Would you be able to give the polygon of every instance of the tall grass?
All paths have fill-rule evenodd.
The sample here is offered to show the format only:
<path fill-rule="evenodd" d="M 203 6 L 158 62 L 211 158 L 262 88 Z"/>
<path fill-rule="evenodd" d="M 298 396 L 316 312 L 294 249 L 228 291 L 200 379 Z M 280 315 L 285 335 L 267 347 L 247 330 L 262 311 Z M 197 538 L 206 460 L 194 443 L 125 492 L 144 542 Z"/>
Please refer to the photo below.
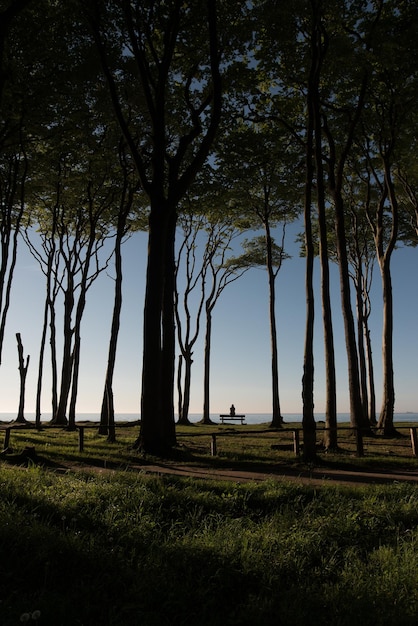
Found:
<path fill-rule="evenodd" d="M 351 489 L 327 485 L 315 489 L 300 485 L 274 482 L 242 484 L 155 477 L 130 472 L 61 474 L 36 467 L 25 469 L 0 465 L 0 625 L 19 625 L 21 616 L 31 625 L 96 626 L 178 626 L 335 625 L 416 625 L 418 612 L 418 566 L 417 545 L 418 493 L 413 485 L 376 486 Z"/>

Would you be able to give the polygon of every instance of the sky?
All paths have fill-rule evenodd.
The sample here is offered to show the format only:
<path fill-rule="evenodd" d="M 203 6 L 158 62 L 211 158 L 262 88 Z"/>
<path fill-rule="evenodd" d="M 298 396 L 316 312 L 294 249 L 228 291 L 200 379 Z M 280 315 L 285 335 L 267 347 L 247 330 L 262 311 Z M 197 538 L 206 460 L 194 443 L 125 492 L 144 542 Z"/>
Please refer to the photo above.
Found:
<path fill-rule="evenodd" d="M 213 312 L 210 412 L 216 414 L 227 412 L 233 402 L 238 413 L 271 414 L 271 362 L 267 272 L 262 269 L 252 269 L 224 290 Z M 45 277 L 21 239 L 19 247 L 0 373 L 0 413 L 16 414 L 19 400 L 19 380 L 16 332 L 21 334 L 25 356 L 30 355 L 26 386 L 25 414 L 35 412 L 38 360 L 45 292 Z M 298 245 L 293 242 L 301 225 L 287 225 L 285 248 L 292 257 L 283 264 L 276 281 L 276 300 L 279 353 L 279 389 L 282 414 L 302 414 L 301 385 L 303 362 L 305 317 L 305 260 L 299 257 Z M 117 414 L 133 413 L 139 415 L 142 353 L 142 322 L 145 282 L 147 235 L 138 232 L 125 242 L 123 254 L 124 273 L 122 318 L 114 383 L 115 410 Z M 394 252 L 392 266 L 394 301 L 394 356 L 396 399 L 395 412 L 418 411 L 418 271 L 418 250 L 401 248 Z M 112 311 L 114 282 L 109 272 L 101 275 L 88 293 L 86 310 L 82 325 L 81 363 L 77 414 L 99 413 L 102 398 Z M 338 413 L 349 412 L 347 365 L 341 310 L 337 266 L 331 266 L 334 335 L 336 352 Z M 322 322 L 320 301 L 319 264 L 316 260 L 315 281 L 316 305 L 315 332 L 315 413 L 323 413 L 325 404 Z M 377 410 L 381 401 L 381 356 L 382 302 L 380 274 L 376 266 L 372 294 L 371 326 L 376 382 Z M 203 403 L 203 328 L 195 349 L 192 376 L 191 414 L 201 414 Z M 42 414 L 51 413 L 50 372 L 46 365 L 42 399 Z M 276 235 L 277 242 L 281 240 L 280 230 Z"/>

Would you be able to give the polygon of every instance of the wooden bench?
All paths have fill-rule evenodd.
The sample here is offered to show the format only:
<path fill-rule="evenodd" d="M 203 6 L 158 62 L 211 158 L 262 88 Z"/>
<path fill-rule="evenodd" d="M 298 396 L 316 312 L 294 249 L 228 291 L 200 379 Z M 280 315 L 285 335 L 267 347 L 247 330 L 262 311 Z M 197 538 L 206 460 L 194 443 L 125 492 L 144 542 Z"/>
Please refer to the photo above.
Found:
<path fill-rule="evenodd" d="M 242 425 L 243 424 L 245 423 L 245 415 L 240 414 L 242 415 L 235 414 L 237 415 L 225 414 L 220 414 L 221 423 L 223 424 L 229 422 L 236 421 L 240 421 Z"/>

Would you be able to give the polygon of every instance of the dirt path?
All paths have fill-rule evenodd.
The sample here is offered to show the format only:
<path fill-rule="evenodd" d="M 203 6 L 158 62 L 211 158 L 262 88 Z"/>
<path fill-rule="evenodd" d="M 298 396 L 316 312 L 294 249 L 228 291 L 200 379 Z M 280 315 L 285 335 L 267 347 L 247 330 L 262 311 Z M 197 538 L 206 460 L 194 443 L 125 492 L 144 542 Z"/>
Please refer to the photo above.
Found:
<path fill-rule="evenodd" d="M 369 484 L 390 484 L 398 482 L 418 483 L 418 470 L 409 470 L 395 471 L 391 469 L 385 470 L 366 471 L 362 469 L 340 469 L 317 467 L 307 470 L 286 466 L 272 467 L 269 472 L 264 469 L 259 471 L 230 468 L 216 468 L 178 464 L 169 461 L 165 462 L 137 463 L 129 466 L 128 470 L 151 475 L 172 476 L 210 480 L 230 481 L 239 483 L 260 482 L 267 480 L 290 481 L 310 485 L 339 484 L 353 486 L 359 486 Z M 84 464 L 64 464 L 57 468 L 60 472 L 71 471 L 91 471 L 95 473 L 106 473 L 115 469 L 108 466 L 104 467 Z"/>

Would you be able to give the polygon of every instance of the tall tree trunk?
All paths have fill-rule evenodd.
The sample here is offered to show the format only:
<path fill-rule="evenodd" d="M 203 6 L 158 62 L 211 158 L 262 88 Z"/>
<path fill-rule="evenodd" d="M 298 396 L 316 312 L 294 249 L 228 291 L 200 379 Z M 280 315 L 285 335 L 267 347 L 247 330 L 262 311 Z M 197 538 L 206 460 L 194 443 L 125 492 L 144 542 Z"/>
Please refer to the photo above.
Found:
<path fill-rule="evenodd" d="M 381 271 L 383 298 L 383 323 L 382 346 L 383 370 L 383 390 L 382 405 L 377 428 L 382 431 L 384 435 L 392 435 L 397 433 L 393 423 L 394 417 L 395 395 L 393 359 L 393 296 L 390 264 L 392 253 L 395 248 L 398 232 L 399 209 L 391 174 L 390 151 L 384 157 L 385 184 L 390 204 L 392 216 L 392 224 L 390 238 L 384 255 L 378 254 L 379 263 Z"/>
<path fill-rule="evenodd" d="M 146 452 L 154 454 L 164 454 L 171 446 L 171 437 L 167 437 L 164 421 L 162 392 L 163 394 L 162 377 L 163 373 L 162 346 L 162 317 L 166 272 L 167 237 L 169 229 L 167 212 L 164 201 L 152 205 L 149 220 L 148 260 L 147 269 L 144 311 L 143 355 L 141 405 L 141 424 L 139 436 L 135 445 Z"/>
<path fill-rule="evenodd" d="M 52 384 L 51 389 L 51 400 L 52 416 L 56 415 L 58 408 L 58 372 L 57 361 L 56 338 L 56 324 L 55 301 L 51 300 L 49 304 L 50 316 L 50 337 L 51 359 Z"/>
<path fill-rule="evenodd" d="M 108 434 L 107 441 L 110 443 L 115 443 L 116 441 L 115 415 L 114 406 L 113 391 L 110 385 L 106 390 L 106 398 L 108 406 L 107 411 L 109 417 L 108 424 Z"/>
<path fill-rule="evenodd" d="M 314 173 L 313 162 L 313 156 L 314 144 L 313 140 L 314 128 L 314 113 L 312 97 L 313 96 L 316 67 L 317 63 L 316 28 L 315 21 L 319 18 L 316 14 L 316 4 L 312 3 L 313 14 L 312 18 L 311 53 L 312 55 L 308 85 L 307 104 L 307 126 L 305 154 L 305 166 L 306 172 L 304 206 L 304 219 L 306 266 L 305 281 L 306 303 L 306 315 L 302 390 L 303 412 L 302 420 L 303 434 L 303 456 L 308 462 L 316 459 L 316 425 L 314 415 L 314 355 L 313 350 L 314 328 L 314 301 L 313 278 L 314 259 L 315 255 L 312 230 L 312 194 Z"/>
<path fill-rule="evenodd" d="M 122 212 L 118 218 L 118 224 L 115 243 L 115 284 L 114 301 L 108 355 L 107 365 L 100 418 L 99 434 L 107 435 L 109 431 L 109 424 L 114 421 L 113 386 L 113 379 L 116 359 L 118 338 L 120 326 L 120 318 L 122 306 L 122 284 L 123 280 L 121 247 L 124 234 L 125 233 L 127 212 Z M 109 409 L 113 409 L 113 414 L 109 413 Z M 112 401 L 108 402 L 111 396 Z"/>
<path fill-rule="evenodd" d="M 182 413 L 183 402 L 182 379 L 182 373 L 183 357 L 180 353 L 178 361 L 177 380 L 178 405 L 178 417 L 179 421 L 180 421 Z"/>
<path fill-rule="evenodd" d="M 66 288 L 64 298 L 64 340 L 62 360 L 60 390 L 58 404 L 56 412 L 52 419 L 51 423 L 58 425 L 67 425 L 68 421 L 66 413 L 71 386 L 72 370 L 72 342 L 73 332 L 71 323 L 71 319 L 74 303 L 73 285 L 70 278 L 71 274 L 69 270 L 67 273 L 69 283 Z"/>
<path fill-rule="evenodd" d="M 36 428 L 40 429 L 41 425 L 41 398 L 42 390 L 43 368 L 45 351 L 47 331 L 48 323 L 48 316 L 49 304 L 48 300 L 49 296 L 48 295 L 45 303 L 42 330 L 40 347 L 39 356 L 38 373 L 37 386 L 36 396 L 35 419 Z"/>
<path fill-rule="evenodd" d="M 71 392 L 68 415 L 68 430 L 76 430 L 76 405 L 78 386 L 80 359 L 80 351 L 81 339 L 79 331 L 76 332 L 72 357 L 72 379 Z"/>
<path fill-rule="evenodd" d="M 204 381 L 203 385 L 204 389 L 203 391 L 204 395 L 203 402 L 203 415 L 202 424 L 211 424 L 212 422 L 210 415 L 210 367 L 211 345 L 212 321 L 212 311 L 208 301 L 206 304 L 206 324 L 204 348 Z"/>
<path fill-rule="evenodd" d="M 27 421 L 24 416 L 25 394 L 25 389 L 27 372 L 29 365 L 30 360 L 30 356 L 28 355 L 25 364 L 23 353 L 23 347 L 20 333 L 16 333 L 17 344 L 18 350 L 19 368 L 20 380 L 20 392 L 18 412 L 16 422 L 21 423 L 26 423 Z"/>
<path fill-rule="evenodd" d="M 392 435 L 397 432 L 393 424 L 395 399 L 394 375 L 393 360 L 393 304 L 392 285 L 389 260 L 387 259 L 382 268 L 383 298 L 383 325 L 382 348 L 383 370 L 383 388 L 382 405 L 378 423 L 378 429 L 382 431 L 384 435 Z"/>
<path fill-rule="evenodd" d="M 356 291 L 357 328 L 357 336 L 359 360 L 359 370 L 361 390 L 361 398 L 363 407 L 363 411 L 368 420 L 368 394 L 367 375 L 366 358 L 364 340 L 363 294 L 362 287 L 362 279 L 361 266 L 359 262 L 355 283 Z"/>
<path fill-rule="evenodd" d="M 7 316 L 9 311 L 13 277 L 17 259 L 18 238 L 25 206 L 24 190 L 28 167 L 26 153 L 23 153 L 23 158 L 20 154 L 13 158 L 13 163 L 9 166 L 13 169 L 9 174 L 13 180 L 7 181 L 6 188 L 7 187 L 5 203 L 2 200 L 1 213 L 1 245 L 0 282 L 0 366 L 2 361 L 3 346 Z M 16 197 L 18 194 L 18 182 L 20 185 L 20 198 Z M 19 136 L 19 140 L 23 143 L 21 136 Z M 15 228 L 12 236 L 12 228 Z M 19 172 L 22 168 L 23 172 Z"/>
<path fill-rule="evenodd" d="M 165 244 L 165 269 L 162 316 L 162 378 L 161 382 L 162 406 L 162 421 L 165 445 L 170 448 L 176 445 L 175 417 L 174 402 L 175 372 L 175 349 L 176 345 L 175 324 L 175 273 L 176 269 L 175 256 L 175 240 L 177 221 L 177 212 L 171 208 L 168 223 L 167 237 Z"/>
<path fill-rule="evenodd" d="M 335 357 L 330 289 L 330 276 L 328 252 L 328 233 L 326 212 L 321 117 L 320 94 L 320 81 L 322 64 L 326 51 L 326 41 L 321 24 L 321 3 L 315 4 L 316 21 L 314 31 L 313 45 L 315 49 L 313 56 L 314 69 L 311 101 L 314 132 L 314 153 L 316 173 L 316 183 L 319 235 L 319 252 L 321 271 L 321 294 L 324 341 L 326 393 L 324 445 L 327 450 L 334 450 L 338 448 L 337 425 L 337 411 Z"/>
<path fill-rule="evenodd" d="M 347 245 L 345 229 L 345 221 L 344 204 L 339 185 L 333 185 L 331 189 L 334 201 L 336 236 L 339 266 L 341 302 L 344 325 L 348 370 L 348 377 L 350 404 L 350 421 L 353 428 L 357 428 L 368 429 L 368 423 L 364 413 L 361 395 L 357 346 L 354 319 L 351 304 L 351 296 L 349 272 L 349 267 L 347 255 Z"/>
<path fill-rule="evenodd" d="M 272 241 L 268 222 L 266 220 L 265 225 L 266 248 L 267 254 L 267 265 L 269 288 L 269 304 L 270 324 L 272 376 L 272 415 L 271 428 L 282 428 L 283 419 L 281 414 L 279 392 L 278 350 L 275 307 L 275 276 L 272 257 Z"/>
<path fill-rule="evenodd" d="M 368 378 L 369 401 L 368 412 L 368 419 L 371 425 L 377 425 L 376 414 L 376 400 L 374 376 L 374 370 L 372 349 L 370 333 L 370 330 L 368 326 L 368 318 L 364 315 L 364 331 L 366 347 Z"/>
<path fill-rule="evenodd" d="M 184 359 L 185 368 L 184 377 L 184 381 L 182 399 L 182 405 L 181 412 L 179 415 L 178 423 L 185 425 L 190 424 L 189 417 L 190 396 L 191 390 L 191 382 L 192 360 L 191 355 L 187 355 Z"/>

